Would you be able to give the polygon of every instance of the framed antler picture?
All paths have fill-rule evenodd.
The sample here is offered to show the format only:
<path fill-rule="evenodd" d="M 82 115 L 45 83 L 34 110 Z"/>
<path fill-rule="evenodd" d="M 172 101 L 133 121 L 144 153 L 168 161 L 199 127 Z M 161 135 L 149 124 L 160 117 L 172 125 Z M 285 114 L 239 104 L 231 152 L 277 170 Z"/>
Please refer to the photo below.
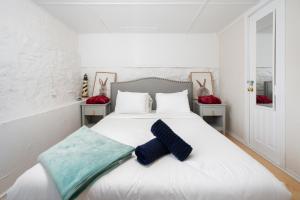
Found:
<path fill-rule="evenodd" d="M 198 96 L 204 96 L 213 95 L 213 87 L 212 76 L 211 72 L 191 72 L 190 76 L 191 80 L 193 83 L 193 99 L 198 99 Z"/>
<path fill-rule="evenodd" d="M 95 75 L 95 77 L 93 91 L 92 96 L 102 95 L 106 96 L 110 98 L 111 94 L 110 93 L 110 86 L 112 82 L 116 82 L 117 74 L 112 72 L 96 72 Z"/>

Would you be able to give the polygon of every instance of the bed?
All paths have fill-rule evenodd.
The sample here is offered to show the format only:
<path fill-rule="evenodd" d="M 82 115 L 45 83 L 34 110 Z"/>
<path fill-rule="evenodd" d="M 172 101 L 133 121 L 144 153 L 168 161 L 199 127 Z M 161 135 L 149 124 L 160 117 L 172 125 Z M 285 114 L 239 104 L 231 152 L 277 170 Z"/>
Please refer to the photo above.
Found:
<path fill-rule="evenodd" d="M 221 134 L 211 127 L 200 117 L 193 113 L 179 114 L 158 114 L 154 112 L 146 114 L 117 114 L 113 112 L 91 128 L 95 131 L 118 141 L 132 146 L 136 146 L 145 143 L 154 137 L 150 131 L 151 125 L 158 119 L 162 119 L 183 139 L 193 146 L 193 152 L 186 161 L 180 162 L 170 154 L 163 157 L 149 166 L 142 166 L 136 160 L 135 156 L 96 181 L 78 196 L 78 200 L 154 200 L 219 200 L 223 199 L 240 200 L 264 200 L 268 199 L 279 200 L 290 200 L 290 195 L 283 183 L 279 181 L 265 168 Z M 15 183 L 8 191 L 7 196 L 9 200 L 59 200 L 60 197 L 51 179 L 40 164 L 36 164 L 17 179 Z M 112 99 L 114 107 L 116 93 L 118 89 L 137 92 L 148 90 L 152 96 L 157 92 L 174 92 L 186 89 L 191 93 L 193 85 L 189 82 L 180 82 L 154 78 L 148 78 L 130 82 L 112 84 Z M 192 96 L 189 92 L 190 105 L 192 103 Z"/>

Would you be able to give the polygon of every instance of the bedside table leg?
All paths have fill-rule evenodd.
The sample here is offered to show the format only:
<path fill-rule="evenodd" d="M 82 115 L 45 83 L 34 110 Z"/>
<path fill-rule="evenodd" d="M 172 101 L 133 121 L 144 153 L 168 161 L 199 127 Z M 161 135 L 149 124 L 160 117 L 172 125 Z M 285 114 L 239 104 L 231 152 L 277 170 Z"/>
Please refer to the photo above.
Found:
<path fill-rule="evenodd" d="M 223 117 L 223 123 L 222 121 L 223 125 L 223 135 L 226 135 L 226 122 L 225 117 L 226 119 L 225 113 Z"/>
<path fill-rule="evenodd" d="M 82 111 L 81 113 L 81 126 L 85 125 L 85 117 Z"/>

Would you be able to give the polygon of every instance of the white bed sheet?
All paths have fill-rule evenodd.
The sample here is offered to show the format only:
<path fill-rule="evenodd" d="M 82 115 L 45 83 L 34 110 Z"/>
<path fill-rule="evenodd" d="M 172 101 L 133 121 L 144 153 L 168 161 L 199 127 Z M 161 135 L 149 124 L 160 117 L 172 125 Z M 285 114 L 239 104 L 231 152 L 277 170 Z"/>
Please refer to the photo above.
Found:
<path fill-rule="evenodd" d="M 203 119 L 193 113 L 177 115 L 173 114 L 145 114 L 141 115 L 123 114 L 118 114 L 112 113 L 93 127 L 92 129 L 100 133 L 123 143 L 134 146 L 141 145 L 154 137 L 150 131 L 151 126 L 157 119 L 161 118 L 179 135 L 193 147 L 192 153 L 186 161 L 182 162 L 178 161 L 174 156 L 168 155 L 158 160 L 149 166 L 142 166 L 136 160 L 135 156 L 99 179 L 82 193 L 77 199 L 82 200 L 202 200 L 286 200 L 290 199 L 290 194 L 284 185 L 279 181 L 267 170 L 260 164 L 240 149 L 230 141 L 203 121 Z M 55 186 L 50 179 L 41 165 L 37 164 L 19 177 L 15 183 L 9 190 L 7 196 L 9 200 L 59 200 L 60 198 Z"/>

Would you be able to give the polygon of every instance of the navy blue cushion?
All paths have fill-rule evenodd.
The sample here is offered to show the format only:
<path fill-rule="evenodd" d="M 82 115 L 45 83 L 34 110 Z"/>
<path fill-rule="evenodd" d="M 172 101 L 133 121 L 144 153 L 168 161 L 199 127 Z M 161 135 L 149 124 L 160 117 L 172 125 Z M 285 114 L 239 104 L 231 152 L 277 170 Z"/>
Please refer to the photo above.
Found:
<path fill-rule="evenodd" d="M 153 139 L 146 143 L 137 147 L 136 146 L 135 152 L 138 162 L 144 165 L 147 165 L 151 163 L 157 159 L 169 153 L 170 153 L 166 147 L 156 138 Z"/>
<path fill-rule="evenodd" d="M 188 144 L 181 138 L 173 132 L 171 128 L 161 120 L 159 119 L 152 125 L 151 129 L 152 133 L 156 136 L 158 140 L 166 146 L 166 147 L 175 157 L 181 161 L 183 161 L 188 157 L 192 150 L 192 147 Z"/>

